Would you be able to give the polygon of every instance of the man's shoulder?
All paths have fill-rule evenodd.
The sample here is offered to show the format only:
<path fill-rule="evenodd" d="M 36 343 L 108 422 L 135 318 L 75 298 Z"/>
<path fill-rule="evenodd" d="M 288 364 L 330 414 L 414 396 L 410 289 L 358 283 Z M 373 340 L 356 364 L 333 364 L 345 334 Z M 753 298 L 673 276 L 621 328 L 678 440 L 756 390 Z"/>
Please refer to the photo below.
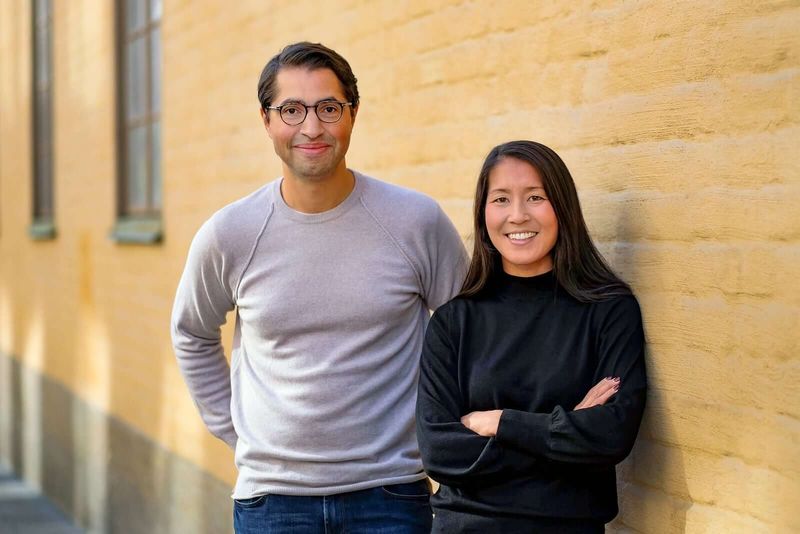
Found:
<path fill-rule="evenodd" d="M 212 227 L 218 232 L 227 232 L 231 231 L 240 232 L 252 226 L 260 227 L 272 208 L 275 180 L 245 196 L 226 205 L 217 211 L 207 220 L 206 225 Z"/>
<path fill-rule="evenodd" d="M 239 254 L 250 246 L 261 230 L 273 207 L 274 182 L 270 182 L 246 196 L 224 206 L 209 217 L 198 230 L 193 241 L 195 245 L 201 249 L 213 250 L 217 253 L 228 254 L 228 253 Z"/>
<path fill-rule="evenodd" d="M 382 217 L 390 216 L 396 222 L 395 216 L 401 216 L 405 219 L 414 221 L 435 222 L 442 212 L 440 207 L 434 199 L 427 195 L 418 191 L 358 173 L 360 179 L 364 181 L 363 195 L 362 197 L 368 209 L 372 210 L 375 216 Z"/>

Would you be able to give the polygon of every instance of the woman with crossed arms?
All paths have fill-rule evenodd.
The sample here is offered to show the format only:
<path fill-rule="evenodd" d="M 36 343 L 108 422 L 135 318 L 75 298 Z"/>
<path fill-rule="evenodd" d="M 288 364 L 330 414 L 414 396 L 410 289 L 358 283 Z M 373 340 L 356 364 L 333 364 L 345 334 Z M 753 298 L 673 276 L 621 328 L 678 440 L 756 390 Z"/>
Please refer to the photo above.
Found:
<path fill-rule="evenodd" d="M 631 289 L 612 272 L 588 236 L 572 176 L 561 159 L 549 147 L 530 141 L 516 141 L 496 146 L 485 159 L 478 181 L 474 209 L 474 249 L 469 271 L 460 295 L 437 310 L 430 320 L 423 351 L 417 410 L 417 432 L 425 469 L 442 486 L 430 501 L 435 514 L 433 533 L 601 533 L 618 512 L 615 466 L 629 454 L 639 428 L 646 397 L 644 338 L 640 309 Z"/>

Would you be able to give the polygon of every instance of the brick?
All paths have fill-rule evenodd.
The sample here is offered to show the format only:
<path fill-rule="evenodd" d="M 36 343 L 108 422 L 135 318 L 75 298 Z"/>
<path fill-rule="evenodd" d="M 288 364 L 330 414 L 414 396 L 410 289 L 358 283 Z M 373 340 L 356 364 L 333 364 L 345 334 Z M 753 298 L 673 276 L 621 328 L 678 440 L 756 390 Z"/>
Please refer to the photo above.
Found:
<path fill-rule="evenodd" d="M 729 354 L 733 352 L 766 359 L 772 362 L 788 362 L 793 360 L 797 347 L 797 340 L 781 334 L 797 328 L 797 307 L 758 301 L 739 304 L 730 304 L 723 297 L 707 298 L 696 298 L 680 294 L 663 294 L 646 293 L 639 294 L 649 343 L 665 350 L 695 349 L 718 354 Z"/>
<path fill-rule="evenodd" d="M 795 158 L 785 158 L 800 138 L 800 127 L 788 127 L 772 132 L 741 134 L 729 137 L 720 137 L 702 141 L 674 140 L 638 143 L 613 147 L 563 149 L 554 147 L 568 166 L 579 190 L 599 189 L 614 192 L 630 189 L 667 192 L 695 192 L 705 188 L 722 186 L 732 189 L 757 189 L 768 185 L 793 183 L 800 174 L 800 165 Z"/>
<path fill-rule="evenodd" d="M 629 485 L 621 502 L 621 511 L 618 523 L 641 532 L 673 532 L 700 533 L 733 532 L 764 533 L 773 532 L 771 526 L 763 522 L 735 512 L 731 512 L 670 497 L 658 491 Z"/>
<path fill-rule="evenodd" d="M 617 272 L 640 292 L 668 291 L 684 295 L 707 297 L 723 295 L 727 298 L 761 298 L 795 306 L 800 305 L 800 290 L 795 287 L 792 268 L 800 261 L 800 245 L 789 243 L 765 243 L 758 241 L 735 241 L 721 242 L 699 240 L 690 244 L 675 242 L 599 242 L 601 250 Z"/>
<path fill-rule="evenodd" d="M 658 480 L 660 489 L 675 497 L 698 504 L 706 505 L 751 516 L 765 523 L 772 523 L 783 517 L 787 517 L 800 492 L 796 479 L 771 469 L 745 463 L 741 459 L 730 456 L 721 457 L 696 450 L 685 450 L 649 442 L 644 446 L 637 448 L 635 463 L 635 474 L 630 481 L 644 486 L 653 486 L 652 481 Z"/>
<path fill-rule="evenodd" d="M 800 420 L 800 410 L 795 401 L 793 387 L 800 379 L 800 365 L 796 362 L 778 362 L 766 357 L 751 357 L 742 349 L 735 349 L 721 354 L 686 348 L 679 350 L 676 343 L 669 347 L 658 344 L 651 345 L 648 373 L 651 383 L 663 394 L 679 394 L 690 398 L 697 402 L 714 402 L 731 407 L 751 408 L 783 414 Z"/>
<path fill-rule="evenodd" d="M 790 241 L 800 239 L 800 215 L 786 202 L 786 198 L 800 198 L 800 185 L 769 185 L 757 190 L 737 190 L 720 187 L 709 188 L 690 195 L 684 192 L 639 194 L 633 191 L 605 194 L 585 189 L 581 190 L 581 202 L 587 214 L 592 214 L 592 228 L 595 238 L 601 241 L 613 240 L 634 241 L 638 240 L 691 241 L 700 239 L 720 241 L 770 239 L 780 241 Z M 702 213 L 702 223 L 697 222 Z"/>
<path fill-rule="evenodd" d="M 696 449 L 720 456 L 734 456 L 744 461 L 782 471 L 796 478 L 800 470 L 800 463 L 791 452 L 800 438 L 800 424 L 796 418 L 762 410 L 723 405 L 712 397 L 702 401 L 696 400 L 674 392 L 663 392 L 651 387 L 651 393 L 648 397 L 648 410 L 640 435 L 645 438 L 679 448 Z"/>

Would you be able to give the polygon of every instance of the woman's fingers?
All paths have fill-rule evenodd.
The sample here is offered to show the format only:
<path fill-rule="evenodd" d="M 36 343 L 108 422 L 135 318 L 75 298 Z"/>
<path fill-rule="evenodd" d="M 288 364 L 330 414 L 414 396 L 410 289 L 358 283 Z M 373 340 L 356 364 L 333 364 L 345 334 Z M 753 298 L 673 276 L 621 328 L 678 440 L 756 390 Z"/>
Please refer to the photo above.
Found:
<path fill-rule="evenodd" d="M 575 410 L 583 409 L 603 404 L 618 391 L 620 382 L 620 377 L 607 377 L 591 388 L 584 398 L 575 408 Z"/>
<path fill-rule="evenodd" d="M 608 388 L 602 393 L 596 397 L 593 405 L 597 406 L 598 405 L 602 405 L 606 403 L 612 395 L 613 396 L 618 391 L 619 387 L 619 382 L 617 382 Z"/>

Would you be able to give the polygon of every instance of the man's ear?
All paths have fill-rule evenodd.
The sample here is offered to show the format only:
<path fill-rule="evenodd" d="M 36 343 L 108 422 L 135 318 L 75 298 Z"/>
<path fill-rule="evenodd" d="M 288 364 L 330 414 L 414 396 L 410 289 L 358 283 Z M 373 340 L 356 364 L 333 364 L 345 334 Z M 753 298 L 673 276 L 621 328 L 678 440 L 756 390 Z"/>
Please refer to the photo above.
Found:
<path fill-rule="evenodd" d="M 270 124 L 268 112 L 262 107 L 259 111 L 260 114 L 265 128 L 270 138 L 271 138 Z"/>
<path fill-rule="evenodd" d="M 360 109 L 360 104 L 359 104 L 355 106 L 351 106 L 352 113 L 351 114 L 351 120 L 352 124 L 354 124 L 359 107 Z"/>

